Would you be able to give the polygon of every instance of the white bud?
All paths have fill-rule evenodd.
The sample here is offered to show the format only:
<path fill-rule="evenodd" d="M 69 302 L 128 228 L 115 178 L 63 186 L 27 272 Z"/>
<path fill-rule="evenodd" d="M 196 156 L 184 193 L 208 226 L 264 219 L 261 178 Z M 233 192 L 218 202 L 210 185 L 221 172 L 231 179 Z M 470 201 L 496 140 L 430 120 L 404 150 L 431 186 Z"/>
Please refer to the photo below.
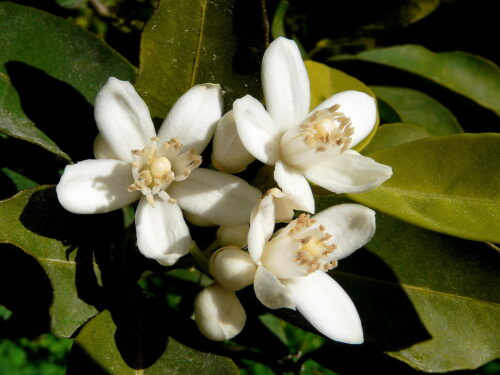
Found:
<path fill-rule="evenodd" d="M 235 226 L 220 226 L 216 234 L 218 242 L 222 246 L 235 246 L 239 248 L 243 248 L 247 244 L 247 240 L 249 228 L 248 223 L 243 225 Z"/>
<path fill-rule="evenodd" d="M 212 164 L 218 169 L 227 173 L 237 173 L 243 171 L 255 158 L 246 150 L 239 137 L 234 118 L 233 111 L 231 110 L 220 119 L 214 134 L 213 143 Z"/>
<path fill-rule="evenodd" d="M 220 249 L 213 253 L 209 261 L 209 270 L 212 275 L 221 285 L 230 290 L 237 291 L 253 283 L 254 277 L 256 270 L 256 266 L 248 253 L 234 246 L 228 246 Z"/>
<path fill-rule="evenodd" d="M 200 216 L 186 211 L 183 211 L 184 217 L 191 223 L 197 226 L 204 227 L 208 227 L 215 226 L 217 225 L 210 222 L 209 222 Z"/>
<path fill-rule="evenodd" d="M 194 308 L 195 320 L 201 333 L 208 338 L 215 341 L 221 341 L 230 339 L 237 335 L 244 327 L 246 320 L 246 313 L 234 292 L 230 291 L 219 285 L 215 284 L 206 288 L 197 295 L 194 304 Z"/>

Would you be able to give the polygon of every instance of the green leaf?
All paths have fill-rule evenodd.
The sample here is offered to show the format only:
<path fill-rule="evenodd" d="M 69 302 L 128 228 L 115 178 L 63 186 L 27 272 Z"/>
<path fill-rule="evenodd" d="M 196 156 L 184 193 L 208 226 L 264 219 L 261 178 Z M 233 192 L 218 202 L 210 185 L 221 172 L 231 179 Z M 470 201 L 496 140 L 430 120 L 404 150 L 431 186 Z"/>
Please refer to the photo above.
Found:
<path fill-rule="evenodd" d="M 19 96 L 6 75 L 0 72 L 0 131 L 6 134 L 38 145 L 53 153 L 58 155 L 68 160 L 72 159 L 63 151 L 43 132 L 36 127 L 32 121 L 27 118 L 22 109 L 20 102 Z M 0 8 L 1 11 L 1 3 Z"/>
<path fill-rule="evenodd" d="M 500 218 L 498 208 L 500 198 L 500 134 L 485 133 L 483 134 L 461 134 L 450 136 L 430 137 L 373 153 L 370 157 L 393 168 L 393 176 L 381 186 L 370 192 L 359 194 L 348 194 L 351 199 L 419 226 L 436 231 L 467 239 L 496 243 L 500 242 Z"/>
<path fill-rule="evenodd" d="M 44 78 L 43 83 L 60 81 L 68 85 L 68 90 L 76 90 L 88 104 L 93 104 L 98 91 L 110 76 L 125 80 L 133 80 L 135 76 L 135 68 L 121 56 L 94 35 L 68 21 L 36 9 L 2 1 L 0 5 L 0 45 L 2 46 L 0 56 L 0 131 L 37 144 L 63 157 L 69 159 L 44 133 L 34 126 L 39 124 L 28 115 L 28 108 L 37 108 L 38 102 L 48 99 L 33 96 L 32 88 L 36 94 L 41 92 L 45 87 L 33 87 L 41 82 L 39 78 Z M 49 99 L 56 100 L 58 93 L 50 92 L 52 88 L 45 88 Z M 67 118 L 64 125 L 70 127 L 74 120 Z M 62 111 L 65 103 L 50 103 L 54 105 L 60 104 Z M 81 129 L 71 129 L 73 133 Z"/>
<path fill-rule="evenodd" d="M 226 108 L 231 108 L 234 100 L 249 93 L 258 98 L 262 96 L 260 84 L 260 64 L 265 42 L 262 11 L 257 3 L 228 0 L 177 1 L 173 0 L 161 0 L 159 7 L 145 27 L 142 37 L 140 57 L 141 63 L 136 87 L 149 106 L 152 117 L 163 119 L 176 100 L 193 85 L 203 83 L 218 83 L 222 87 Z"/>
<path fill-rule="evenodd" d="M 463 132 L 463 131 L 454 115 L 445 107 L 440 103 L 424 93 L 414 90 L 402 87 L 371 86 L 378 99 L 383 101 L 393 109 L 400 118 L 402 122 L 413 124 L 421 127 L 433 135 L 449 135 Z"/>
<path fill-rule="evenodd" d="M 8 168 L 1 168 L 0 170 L 10 178 L 15 185 L 18 190 L 28 189 L 29 188 L 37 186 L 39 184 L 21 174 L 14 171 Z"/>
<path fill-rule="evenodd" d="M 365 51 L 353 56 L 343 56 L 335 57 L 334 60 L 354 59 L 381 64 L 407 71 L 416 74 L 439 84 L 472 100 L 482 106 L 500 114 L 500 79 L 499 68 L 493 62 L 478 56 L 462 52 L 448 52 L 436 53 L 418 45 L 403 45 Z"/>
<path fill-rule="evenodd" d="M 274 14 L 271 27 L 271 33 L 274 40 L 280 37 L 286 37 L 285 24 L 285 16 L 290 5 L 287 0 L 281 0 L 278 5 Z"/>
<path fill-rule="evenodd" d="M 55 196 L 55 191 L 52 187 L 40 186 L 20 193 L 9 199 L 0 202 L 0 243 L 11 243 L 35 258 L 45 270 L 54 290 L 54 297 L 50 311 L 51 317 L 51 329 L 53 333 L 61 337 L 70 337 L 75 331 L 79 327 L 91 317 L 97 313 L 97 309 L 93 305 L 96 296 L 95 289 L 99 289 L 100 277 L 100 272 L 88 248 L 76 248 L 76 243 L 82 242 L 74 236 L 90 236 L 82 222 L 75 222 L 75 215 L 70 214 L 61 208 Z M 99 238 L 96 233 L 92 233 L 93 238 Z M 99 226 L 103 224 L 102 220 L 97 220 Z M 73 229 L 72 233 L 64 228 Z"/>
<path fill-rule="evenodd" d="M 363 154 L 367 155 L 372 153 L 402 144 L 431 136 L 427 131 L 420 127 L 411 124 L 401 123 L 394 123 L 392 124 L 386 124 L 379 127 L 378 131 L 367 147 L 363 149 Z"/>
<path fill-rule="evenodd" d="M 171 337 L 163 337 L 165 327 L 169 322 L 164 322 L 169 317 L 164 317 L 163 322 L 159 321 L 155 338 L 153 331 L 145 331 L 152 335 L 148 335 L 141 330 L 155 327 L 143 327 L 149 323 L 145 322 L 134 326 L 132 321 L 121 321 L 106 309 L 85 325 L 76 338 L 75 345 L 94 361 L 97 366 L 107 374 L 127 375 L 150 374 L 174 374 L 235 375 L 239 373 L 234 363 L 228 358 L 195 350 L 177 341 Z M 79 356 L 75 356 L 70 358 L 68 374 L 87 374 L 86 369 Z"/>
<path fill-rule="evenodd" d="M 311 92 L 311 101 L 310 108 L 312 109 L 331 96 L 337 93 L 348 90 L 355 90 L 363 92 L 375 98 L 375 95 L 370 88 L 357 79 L 341 71 L 311 60 L 307 60 L 305 63 L 310 82 Z M 370 141 L 377 131 L 378 121 L 378 116 L 377 119 L 377 123 L 372 132 L 361 142 L 354 148 L 359 151 L 364 148 Z"/>

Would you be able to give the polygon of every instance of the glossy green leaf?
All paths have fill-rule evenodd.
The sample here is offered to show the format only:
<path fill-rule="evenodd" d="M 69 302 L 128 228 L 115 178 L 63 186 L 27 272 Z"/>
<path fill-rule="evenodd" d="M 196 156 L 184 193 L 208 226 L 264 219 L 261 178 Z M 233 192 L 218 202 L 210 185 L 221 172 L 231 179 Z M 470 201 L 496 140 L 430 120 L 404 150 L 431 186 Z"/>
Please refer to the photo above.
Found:
<path fill-rule="evenodd" d="M 19 173 L 8 168 L 1 168 L 0 171 L 7 175 L 10 179 L 15 185 L 18 190 L 21 190 L 31 188 L 36 186 L 39 184 L 34 181 L 26 177 Z"/>
<path fill-rule="evenodd" d="M 421 76 L 460 94 L 493 111 L 500 115 L 500 76 L 499 68 L 492 62 L 481 57 L 462 52 L 448 52 L 436 53 L 417 45 L 403 45 L 386 48 L 376 49 L 365 51 L 353 56 L 340 56 L 333 59 L 356 59 L 385 65 L 407 71 Z"/>
<path fill-rule="evenodd" d="M 97 309 L 91 304 L 92 300 L 96 295 L 93 289 L 99 289 L 100 272 L 87 248 L 76 248 L 76 243 L 81 242 L 75 236 L 88 236 L 82 224 L 75 221 L 75 216 L 64 211 L 59 205 L 53 187 L 41 186 L 20 193 L 9 199 L 0 202 L 0 242 L 13 244 L 35 258 L 44 269 L 52 284 L 54 297 L 51 309 L 51 331 L 61 337 L 70 337 L 76 329 L 97 313 Z M 64 229 L 72 229 L 73 233 Z"/>
<path fill-rule="evenodd" d="M 347 195 L 353 200 L 397 217 L 403 220 L 425 228 L 463 238 L 496 243 L 500 242 L 500 214 L 498 209 L 500 198 L 500 134 L 485 133 L 483 134 L 461 134 L 450 136 L 430 137 L 373 153 L 370 157 L 393 168 L 393 176 L 381 186 L 368 193 Z"/>
<path fill-rule="evenodd" d="M 163 0 L 147 24 L 142 35 L 139 74 L 136 87 L 149 106 L 152 116 L 163 119 L 176 100 L 193 85 L 203 83 L 218 83 L 222 87 L 226 108 L 231 108 L 234 100 L 249 93 L 258 98 L 262 96 L 260 84 L 260 66 L 265 40 L 262 14 L 259 4 L 232 0 L 191 0 L 187 1 Z"/>
<path fill-rule="evenodd" d="M 363 92 L 375 98 L 375 94 L 367 86 L 357 79 L 341 71 L 311 60 L 307 60 L 305 63 L 310 82 L 311 92 L 311 101 L 310 108 L 312 109 L 331 96 L 337 93 L 348 90 L 355 90 Z M 354 148 L 359 151 L 364 148 L 370 141 L 377 131 L 378 121 L 377 117 L 377 125 L 367 137 Z"/>
<path fill-rule="evenodd" d="M 57 84 L 58 88 L 67 83 L 66 90 L 75 90 L 91 106 L 98 91 L 111 75 L 124 80 L 133 80 L 135 76 L 135 68 L 97 37 L 72 23 L 39 10 L 7 2 L 0 2 L 0 46 L 0 126 L 0 130 L 10 135 L 33 142 L 63 157 L 68 158 L 44 133 L 36 128 L 36 119 L 29 117 L 34 113 L 28 114 L 28 107 L 37 109 L 37 102 L 48 98 L 33 97 L 30 87 L 36 93 L 42 91 L 43 87 L 32 87 L 43 81 Z M 58 93 L 50 92 L 51 88 L 47 88 L 46 96 L 59 100 Z M 65 126 L 72 126 L 72 119 L 67 119 Z M 71 149 L 64 152 L 71 153 Z"/>
<path fill-rule="evenodd" d="M 371 88 L 374 92 L 379 100 L 383 101 L 392 108 L 403 122 L 416 125 L 426 130 L 433 135 L 449 135 L 463 132 L 455 116 L 449 110 L 436 100 L 421 92 L 403 87 L 371 86 Z"/>
<path fill-rule="evenodd" d="M 174 374 L 183 375 L 199 374 L 210 375 L 236 375 L 240 372 L 233 362 L 228 358 L 195 350 L 177 341 L 171 337 L 163 337 L 164 326 L 168 325 L 168 321 L 159 322 L 155 338 L 153 331 L 148 331 L 152 336 L 147 336 L 143 329 L 147 329 L 142 324 L 136 325 L 131 321 L 121 321 L 106 309 L 85 325 L 76 338 L 74 345 L 94 362 L 96 366 L 107 374 L 125 375 L 129 374 L 134 375 Z M 87 374 L 86 363 L 82 363 L 79 356 L 74 355 L 70 360 L 67 374 Z"/>
<path fill-rule="evenodd" d="M 20 103 L 19 96 L 6 75 L 0 72 L 0 132 L 24 140 L 31 142 L 40 146 L 51 152 L 60 156 L 68 160 L 71 160 L 69 156 L 56 145 L 45 133 L 38 129 L 35 125 L 24 113 Z"/>
<path fill-rule="evenodd" d="M 363 149 L 363 154 L 367 155 L 375 152 L 402 144 L 431 136 L 427 131 L 420 127 L 412 124 L 400 123 L 393 123 L 391 124 L 387 124 L 380 126 L 377 132 L 366 148 Z"/>
<path fill-rule="evenodd" d="M 425 230 L 403 222 L 384 214 L 377 213 L 377 231 L 374 237 L 365 247 L 370 251 L 360 250 L 352 256 L 342 261 L 340 267 L 330 273 L 347 291 L 354 301 L 362 318 L 366 342 L 374 344 L 392 356 L 426 372 L 442 372 L 461 369 L 474 369 L 500 356 L 500 331 L 496 328 L 500 315 L 500 285 L 498 276 L 499 258 L 497 253 L 483 244 L 461 240 Z"/>
<path fill-rule="evenodd" d="M 290 5 L 287 0 L 281 0 L 278 5 L 274 14 L 271 26 L 271 33 L 274 40 L 280 37 L 286 37 L 285 24 L 285 19 L 286 13 Z"/>

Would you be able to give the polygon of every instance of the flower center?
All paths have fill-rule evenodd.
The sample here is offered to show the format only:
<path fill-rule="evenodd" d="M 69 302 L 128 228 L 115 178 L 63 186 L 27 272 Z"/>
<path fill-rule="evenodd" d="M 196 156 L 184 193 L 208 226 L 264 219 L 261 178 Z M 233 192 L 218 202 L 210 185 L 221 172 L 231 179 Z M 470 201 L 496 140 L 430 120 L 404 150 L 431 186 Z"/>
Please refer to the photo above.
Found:
<path fill-rule="evenodd" d="M 296 263 L 304 267 L 308 274 L 318 270 L 327 271 L 337 266 L 337 260 L 330 260 L 330 255 L 336 248 L 336 244 L 327 244 L 327 240 L 331 239 L 332 235 L 328 233 L 323 225 L 313 226 L 316 221 L 306 214 L 301 214 L 295 221 L 295 226 L 290 229 L 288 233 L 293 239 L 300 242 L 299 248 L 295 251 L 295 255 L 294 259 Z"/>
<path fill-rule="evenodd" d="M 351 137 L 354 131 L 352 124 L 351 119 L 338 111 L 341 107 L 338 103 L 326 109 L 320 110 L 315 112 L 300 125 L 304 143 L 308 146 L 315 148 L 317 152 L 321 152 L 326 151 L 327 147 L 341 147 L 341 151 L 347 150 L 352 140 Z"/>
<path fill-rule="evenodd" d="M 162 199 L 171 203 L 175 203 L 175 199 L 169 197 L 166 191 L 173 181 L 181 181 L 189 177 L 193 169 L 197 168 L 201 163 L 201 156 L 196 154 L 192 150 L 181 153 L 182 149 L 182 145 L 175 137 L 159 146 L 159 138 L 153 137 L 150 145 L 140 150 L 132 150 L 133 161 L 132 162 L 132 174 L 134 178 L 134 183 L 129 186 L 128 190 L 132 192 L 138 190 L 147 197 L 148 202 L 154 207 L 154 196 L 156 195 Z"/>

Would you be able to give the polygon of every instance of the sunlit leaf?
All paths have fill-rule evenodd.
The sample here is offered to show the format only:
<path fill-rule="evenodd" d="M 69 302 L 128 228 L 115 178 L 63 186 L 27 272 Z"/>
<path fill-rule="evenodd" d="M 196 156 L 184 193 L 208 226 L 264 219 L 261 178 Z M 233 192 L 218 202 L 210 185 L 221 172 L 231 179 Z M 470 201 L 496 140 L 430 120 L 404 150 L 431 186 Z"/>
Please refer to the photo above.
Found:
<path fill-rule="evenodd" d="M 53 142 L 54 123 L 44 124 L 43 132 L 34 126 L 41 127 L 38 122 L 40 102 L 46 103 L 50 102 L 52 107 L 59 105 L 59 110 L 65 110 L 65 103 L 57 103 L 61 98 L 60 93 L 52 92 L 53 87 L 40 87 L 36 85 L 46 85 L 48 81 L 53 82 L 59 90 L 63 84 L 66 90 L 74 90 L 91 107 L 98 91 L 111 75 L 124 80 L 133 80 L 135 76 L 135 68 L 117 53 L 92 34 L 70 22 L 36 9 L 2 1 L 0 7 L 0 66 L 0 131 L 42 146 L 48 150 L 68 159 L 66 152 L 71 154 L 71 150 L 61 151 Z M 71 127 L 78 118 L 67 118 L 64 126 Z M 73 115 L 77 117 L 76 103 L 72 102 Z M 44 91 L 43 96 L 35 96 Z M 54 111 L 51 107 L 44 111 Z M 48 113 L 43 116 L 58 115 Z M 72 128 L 73 132 L 79 130 Z"/>
<path fill-rule="evenodd" d="M 365 85 L 357 79 L 341 71 L 311 60 L 305 62 L 310 82 L 311 90 L 311 101 L 310 108 L 312 109 L 331 96 L 337 93 L 348 90 L 355 90 L 363 92 L 375 98 L 375 94 Z M 376 125 L 372 132 L 361 142 L 354 148 L 359 151 L 364 148 L 370 141 L 377 131 L 377 127 Z M 377 124 L 378 126 L 378 117 L 377 119 Z"/>
<path fill-rule="evenodd" d="M 404 45 L 386 48 L 376 49 L 365 51 L 353 56 L 340 56 L 333 59 L 354 59 L 381 64 L 410 72 L 428 79 L 462 95 L 500 115 L 500 70 L 493 62 L 478 56 L 462 52 L 448 52 L 436 53 L 417 45 Z"/>
<path fill-rule="evenodd" d="M 195 350 L 166 335 L 165 331 L 170 326 L 166 316 L 163 321 L 159 321 L 156 332 L 152 331 L 151 321 L 144 321 L 139 323 L 129 320 L 125 321 L 106 310 L 95 317 L 83 327 L 76 338 L 67 374 L 88 374 L 89 367 L 88 360 L 94 362 L 94 366 L 107 374 L 127 375 L 170 374 L 189 375 L 193 374 L 216 375 L 237 375 L 239 371 L 233 362 L 228 358 Z M 82 354 L 86 361 L 82 360 Z M 136 312 L 130 315 L 139 314 Z"/>
<path fill-rule="evenodd" d="M 393 176 L 381 186 L 370 192 L 348 195 L 351 199 L 419 226 L 436 231 L 467 239 L 497 243 L 500 242 L 500 214 L 498 208 L 500 198 L 500 134 L 486 133 L 484 134 L 461 134 L 450 136 L 430 137 L 379 151 L 368 155 L 377 161 L 393 167 Z"/>
<path fill-rule="evenodd" d="M 100 270 L 94 261 L 92 251 L 88 246 L 93 243 L 92 238 L 99 238 L 99 234 L 94 232 L 90 234 L 87 227 L 73 215 L 64 210 L 59 206 L 53 187 L 41 186 L 19 193 L 10 199 L 0 202 L 0 242 L 13 244 L 35 258 L 44 269 L 52 284 L 54 297 L 51 309 L 51 331 L 61 337 L 70 337 L 77 328 L 98 312 L 94 304 L 98 302 L 98 298 L 100 286 Z M 95 222 L 100 222 L 102 227 L 102 219 Z"/>
<path fill-rule="evenodd" d="M 15 185 L 18 190 L 28 189 L 29 188 L 37 186 L 38 184 L 32 180 L 26 177 L 19 173 L 8 168 L 1 168 L 0 171 L 7 175 L 10 179 Z"/>
<path fill-rule="evenodd" d="M 402 87 L 371 86 L 378 99 L 383 101 L 392 108 L 403 122 L 416 125 L 426 130 L 433 135 L 449 135 L 463 132 L 455 116 L 445 107 L 437 101 L 422 92 Z"/>
<path fill-rule="evenodd" d="M 431 136 L 427 131 L 420 127 L 412 124 L 400 123 L 391 123 L 379 127 L 378 131 L 366 148 L 363 149 L 363 154 L 367 155 L 377 151 L 393 147 L 398 145 Z"/>
<path fill-rule="evenodd" d="M 257 97 L 262 97 L 260 82 L 260 64 L 265 42 L 262 13 L 258 3 L 227 0 L 176 1 L 172 0 L 161 0 L 158 8 L 146 26 L 142 35 L 139 74 L 136 87 L 149 106 L 152 116 L 163 119 L 171 106 L 181 95 L 193 85 L 203 83 L 219 83 L 224 93 L 224 100 L 227 108 L 231 108 L 234 100 L 247 94 Z"/>

